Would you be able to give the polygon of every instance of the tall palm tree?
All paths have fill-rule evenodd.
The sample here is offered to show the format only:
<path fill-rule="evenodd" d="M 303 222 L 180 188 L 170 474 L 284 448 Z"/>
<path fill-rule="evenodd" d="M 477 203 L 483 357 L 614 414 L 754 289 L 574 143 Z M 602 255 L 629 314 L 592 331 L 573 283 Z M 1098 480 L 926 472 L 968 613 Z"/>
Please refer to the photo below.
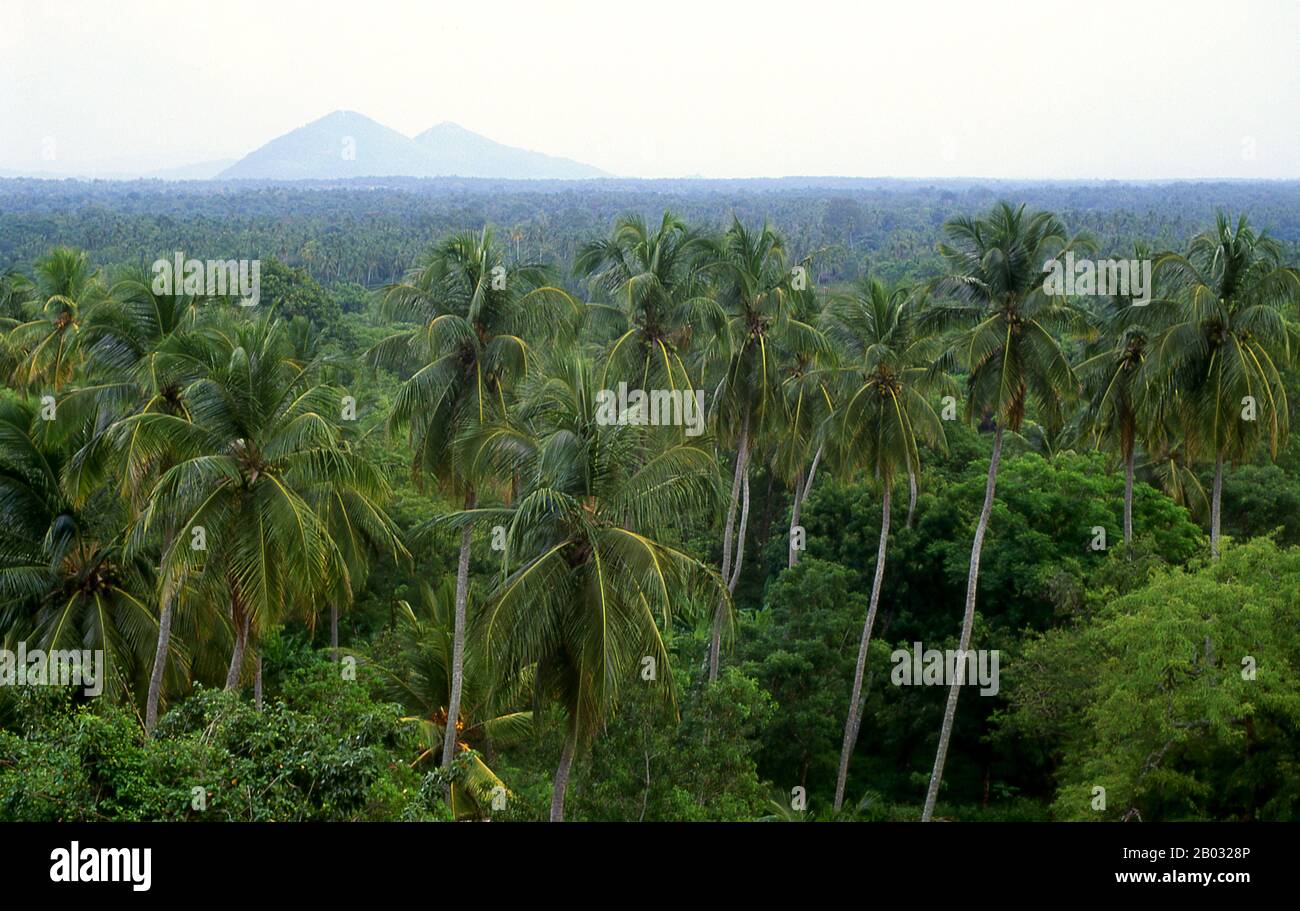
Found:
<path fill-rule="evenodd" d="M 130 696 L 154 634 L 154 618 L 147 602 L 153 575 L 147 560 L 124 552 L 121 530 L 125 520 L 124 504 L 108 489 L 78 505 L 68 494 L 64 479 L 70 456 L 78 447 L 86 428 L 56 427 L 24 403 L 0 403 L 0 634 L 9 644 L 32 637 L 45 650 L 95 648 L 104 652 L 104 691 L 116 698 Z"/>
<path fill-rule="evenodd" d="M 1063 400 L 1075 393 L 1077 380 L 1053 332 L 1076 325 L 1076 313 L 1064 298 L 1047 294 L 1044 288 L 1045 264 L 1087 242 L 1067 236 L 1063 225 L 1054 215 L 1000 203 L 984 218 L 957 217 L 944 224 L 947 241 L 938 245 L 949 274 L 931 284 L 931 290 L 948 299 L 929 306 L 924 325 L 955 332 L 939 364 L 953 364 L 967 371 L 966 418 L 993 422 L 993 440 L 984 501 L 973 538 L 959 650 L 968 651 L 975 611 L 980 558 L 993 503 L 1004 431 L 1018 432 L 1031 402 L 1036 408 L 1041 424 L 1060 426 Z M 932 819 L 961 687 L 965 683 L 960 672 L 949 689 L 935 761 L 921 820 Z"/>
<path fill-rule="evenodd" d="M 774 442 L 771 466 L 791 488 L 791 511 L 787 539 L 787 567 L 797 566 L 801 549 L 796 546 L 796 530 L 800 525 L 802 505 L 811 490 L 824 454 L 826 425 L 834 404 L 826 373 L 834 364 L 838 352 L 834 345 L 820 334 L 807 333 L 800 335 L 793 334 L 778 340 L 779 358 L 784 375 L 781 384 L 783 400 L 783 416 Z M 816 292 L 811 287 L 791 288 L 790 296 L 793 317 L 809 325 L 815 325 L 820 317 Z"/>
<path fill-rule="evenodd" d="M 665 383 L 670 389 L 691 387 L 691 379 L 683 355 L 697 332 L 716 334 L 723 331 L 725 318 L 719 306 L 708 294 L 698 254 L 703 241 L 680 220 L 666 211 L 658 227 L 651 229 L 639 215 L 620 217 L 609 237 L 582 245 L 573 264 L 575 273 L 590 280 L 591 286 L 609 297 L 612 303 L 594 302 L 588 304 L 588 321 L 594 328 L 612 327 L 612 338 L 604 357 L 602 384 L 621 380 L 644 388 Z"/>
<path fill-rule="evenodd" d="M 551 821 L 562 821 L 570 771 L 577 750 L 595 734 L 617 705 L 619 689 L 652 659 L 656 670 L 652 684 L 665 699 L 672 699 L 672 674 L 663 637 L 670 629 L 674 610 L 689 613 L 699 585 L 723 586 L 708 567 L 662 540 L 661 534 L 688 516 L 706 513 L 718 499 L 716 464 L 710 450 L 684 436 L 667 437 L 652 427 L 599 421 L 592 365 L 574 353 L 558 357 L 548 377 L 532 388 L 514 426 L 487 433 L 479 451 L 524 479 L 522 495 L 507 508 L 477 511 L 508 527 L 502 577 L 480 620 L 484 647 L 503 678 L 534 666 L 538 698 L 554 698 L 567 714 L 566 735 L 552 790 Z M 438 521 L 465 522 L 476 516 L 471 512 Z"/>
<path fill-rule="evenodd" d="M 1170 298 L 1167 326 L 1156 341 L 1155 352 L 1193 454 L 1213 457 L 1214 473 L 1210 502 L 1211 553 L 1217 559 L 1219 552 L 1222 485 L 1224 462 L 1245 459 L 1265 437 L 1272 455 L 1289 431 L 1289 409 L 1279 367 L 1290 362 L 1295 327 L 1288 322 L 1289 311 L 1300 301 L 1300 271 L 1281 265 L 1281 248 L 1272 238 L 1251 228 L 1243 214 L 1234 226 L 1223 212 L 1218 212 L 1214 229 L 1195 235 L 1185 254 L 1167 253 L 1158 259 L 1154 272 L 1168 282 Z"/>
<path fill-rule="evenodd" d="M 853 295 L 833 300 L 822 319 L 822 329 L 842 354 L 844 365 L 838 373 L 843 390 L 837 398 L 843 403 L 833 418 L 835 445 L 844 452 L 842 463 L 849 468 L 864 468 L 869 481 L 882 495 L 882 523 L 869 605 L 861 636 L 845 727 L 834 801 L 836 814 L 842 807 L 849 764 L 861 722 L 863 678 L 883 580 L 890 523 L 893 484 L 903 475 L 914 479 L 920 472 L 920 442 L 941 448 L 946 442 L 940 421 L 926 395 L 943 384 L 929 369 L 937 353 L 935 341 L 918 330 L 908 288 L 889 290 L 875 279 L 862 282 Z"/>
<path fill-rule="evenodd" d="M 718 301 L 726 316 L 726 331 L 708 340 L 702 353 L 705 364 L 720 363 L 723 372 L 714 392 L 715 421 L 720 439 L 734 440 L 737 453 L 724 531 L 721 573 L 729 593 L 734 592 L 742 570 L 749 508 L 750 463 L 756 439 L 771 430 L 783 407 L 778 341 L 783 339 L 790 348 L 816 348 L 818 330 L 792 316 L 789 301 L 792 278 L 783 240 L 769 224 L 754 232 L 735 218 L 723 237 L 702 243 L 703 260 L 717 284 Z M 714 615 L 709 656 L 709 681 L 718 679 L 722 633 L 726 621 L 729 598 L 720 598 Z"/>
<path fill-rule="evenodd" d="M 1086 404 L 1082 417 L 1085 434 L 1099 447 L 1103 446 L 1118 454 L 1124 471 L 1123 532 L 1125 546 L 1132 543 L 1133 526 L 1132 513 L 1134 476 L 1139 434 L 1142 425 L 1150 421 L 1158 404 L 1159 387 L 1151 375 L 1150 342 L 1153 335 L 1154 311 L 1147 306 L 1135 306 L 1132 294 L 1109 296 L 1099 299 L 1096 306 L 1087 311 L 1090 339 L 1085 360 L 1076 367 Z M 1150 252 L 1139 244 L 1134 252 L 1137 261 L 1150 261 Z"/>
<path fill-rule="evenodd" d="M 170 344 L 170 340 L 197 327 L 204 307 L 213 303 L 203 295 L 157 294 L 147 269 L 125 269 L 85 321 L 81 341 L 85 356 L 84 377 L 64 399 L 71 406 L 93 408 L 110 415 L 114 421 L 128 413 L 166 413 L 189 418 L 183 396 L 185 376 L 195 362 L 184 345 Z M 111 423 L 104 426 L 74 458 L 70 477 L 77 497 L 90 496 L 109 475 L 116 474 L 120 494 L 138 515 L 156 478 L 170 465 L 166 458 L 154 459 L 134 448 L 135 436 L 113 433 Z M 156 725 L 171 642 L 175 598 L 159 604 L 157 637 L 145 711 L 145 727 L 150 733 Z"/>
<path fill-rule="evenodd" d="M 393 431 L 409 427 L 415 478 L 431 475 L 448 496 L 463 500 L 465 510 L 474 510 L 480 485 L 491 479 L 473 476 L 455 443 L 504 415 L 509 387 L 528 370 L 530 343 L 574 324 L 581 311 L 571 296 L 548 282 L 546 270 L 535 264 L 513 264 L 508 268 L 490 230 L 460 233 L 433 246 L 399 282 L 384 289 L 380 310 L 386 317 L 418 324 L 381 341 L 366 354 L 369 364 L 391 368 L 408 375 L 395 399 L 388 424 Z M 443 769 L 450 767 L 455 748 L 454 734 L 463 685 L 463 659 L 472 523 L 467 522 L 460 528 L 455 615 L 455 637 L 448 727 L 442 757 Z"/>
<path fill-rule="evenodd" d="M 367 502 L 366 514 L 379 516 L 388 485 L 373 464 L 357 455 L 343 440 L 338 423 L 342 390 L 319 382 L 319 363 L 297 364 L 283 325 L 270 314 L 255 321 L 241 319 L 185 339 L 196 364 L 183 392 L 187 415 L 151 411 L 130 416 L 117 423 L 113 433 L 131 440 L 141 457 L 172 462 L 151 490 L 148 503 L 131 530 L 128 552 L 162 540 L 159 602 L 164 604 L 188 587 L 205 600 L 227 604 L 233 642 L 226 688 L 238 687 L 249 647 L 288 611 L 302 608 L 346 575 L 343 551 L 317 508 L 323 488 Z"/>
<path fill-rule="evenodd" d="M 34 392 L 47 390 L 57 393 L 72 378 L 80 359 L 79 337 L 83 319 L 106 297 L 106 291 L 97 271 L 90 263 L 88 253 L 60 246 L 36 262 L 36 294 L 41 306 L 31 317 L 13 326 L 9 331 L 7 346 L 15 360 L 10 379 L 17 388 Z"/>

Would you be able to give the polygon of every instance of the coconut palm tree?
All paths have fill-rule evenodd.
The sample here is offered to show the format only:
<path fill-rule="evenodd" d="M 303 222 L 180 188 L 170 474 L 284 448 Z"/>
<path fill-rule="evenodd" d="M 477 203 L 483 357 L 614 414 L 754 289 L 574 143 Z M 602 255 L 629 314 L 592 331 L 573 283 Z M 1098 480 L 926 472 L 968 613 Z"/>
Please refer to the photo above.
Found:
<path fill-rule="evenodd" d="M 408 601 L 398 601 L 397 648 L 392 660 L 379 665 L 384 695 L 409 713 L 402 721 L 418 726 L 428 747 L 411 764 L 416 765 L 441 754 L 445 733 L 454 647 L 454 582 L 444 579 L 437 587 L 421 585 L 419 602 L 413 607 Z M 471 642 L 465 658 L 462 711 L 457 723 L 457 753 L 474 753 L 461 776 L 451 782 L 449 805 L 455 819 L 489 817 L 494 796 L 510 797 L 504 783 L 488 764 L 487 754 L 497 746 L 509 745 L 532 731 L 532 712 L 516 708 L 528 701 L 533 682 L 528 672 L 494 684 L 480 647 Z"/>
<path fill-rule="evenodd" d="M 1289 431 L 1289 409 L 1279 368 L 1290 362 L 1295 326 L 1287 321 L 1300 296 L 1300 271 L 1281 265 L 1281 248 L 1272 238 L 1251 228 L 1243 214 L 1234 225 L 1223 212 L 1218 212 L 1214 229 L 1193 236 L 1186 254 L 1167 253 L 1158 258 L 1154 272 L 1169 284 L 1164 327 L 1155 344 L 1155 355 L 1173 399 L 1191 454 L 1211 456 L 1215 465 L 1210 500 L 1211 556 L 1218 558 L 1224 463 L 1244 460 L 1266 438 L 1272 456 Z"/>
<path fill-rule="evenodd" d="M 755 232 L 735 218 L 723 237 L 702 242 L 702 263 L 716 281 L 718 300 L 726 316 L 726 331 L 708 340 L 702 351 L 704 365 L 719 364 L 722 374 L 714 392 L 714 419 L 719 438 L 734 441 L 737 453 L 724 531 L 721 573 L 729 592 L 734 592 L 742 570 L 749 508 L 750 461 L 756 440 L 774 429 L 783 409 L 779 345 L 794 349 L 815 350 L 819 345 L 816 328 L 793 317 L 789 301 L 793 274 L 787 260 L 783 239 L 767 223 Z M 709 658 L 709 681 L 718 679 L 722 635 L 730 599 L 720 597 L 713 620 Z"/>
<path fill-rule="evenodd" d="M 161 412 L 189 418 L 182 394 L 187 371 L 196 364 L 184 345 L 170 344 L 170 340 L 197 327 L 204 307 L 213 303 L 203 295 L 156 293 L 147 269 L 125 269 L 84 322 L 81 343 L 85 356 L 83 380 L 64 397 L 67 406 L 92 409 L 114 421 L 130 413 Z M 109 475 L 117 478 L 119 493 L 138 515 L 156 478 L 170 466 L 166 459 L 149 458 L 134 447 L 135 436 L 112 433 L 112 423 L 96 421 L 101 430 L 75 455 L 70 466 L 69 481 L 76 497 L 90 496 Z M 156 725 L 171 642 L 174 599 L 159 604 L 157 639 L 145 710 L 145 731 L 152 731 Z"/>
<path fill-rule="evenodd" d="M 317 507 L 324 488 L 366 502 L 366 514 L 377 515 L 389 489 L 378 469 L 347 446 L 338 425 L 342 390 L 319 382 L 320 363 L 297 364 L 283 325 L 270 314 L 256 320 L 240 320 L 209 329 L 184 340 L 196 365 L 183 391 L 186 415 L 152 411 L 129 416 L 116 424 L 113 434 L 131 440 L 141 459 L 172 462 L 152 488 L 147 505 L 131 530 L 128 553 L 161 540 L 159 602 L 164 604 L 188 588 L 206 602 L 227 604 L 233 644 L 225 686 L 238 687 L 249 647 L 255 647 L 258 635 L 295 607 L 300 609 L 347 576 L 343 550 Z"/>
<path fill-rule="evenodd" d="M 76 451 L 87 429 L 58 426 L 27 405 L 10 401 L 0 404 L 0 632 L 9 647 L 19 640 L 32 640 L 47 651 L 67 649 L 101 649 L 104 654 L 104 691 L 115 698 L 130 697 L 156 631 L 148 595 L 153 585 L 149 560 L 124 552 L 121 530 L 126 516 L 122 502 L 108 489 L 78 505 L 68 494 L 63 479 L 71 453 Z"/>
<path fill-rule="evenodd" d="M 986 217 L 955 217 L 944 224 L 947 241 L 938 245 L 947 267 L 947 275 L 931 284 L 930 290 L 945 299 L 928 306 L 923 327 L 954 332 L 938 365 L 954 365 L 967 371 L 966 418 L 993 423 L 993 440 L 984 500 L 973 538 L 959 649 L 964 653 L 969 647 L 975 611 L 980 558 L 993 503 L 1004 431 L 1019 432 L 1030 403 L 1036 407 L 1040 423 L 1060 427 L 1063 401 L 1076 392 L 1076 381 L 1070 365 L 1053 332 L 1077 326 L 1077 313 L 1064 298 L 1048 294 L 1044 288 L 1045 266 L 1071 249 L 1086 247 L 1085 239 L 1067 238 L 1064 226 L 1054 215 L 999 203 Z M 934 765 L 921 820 L 932 819 L 963 679 L 958 674 L 949 691 Z"/>
<path fill-rule="evenodd" d="M 394 334 L 374 346 L 365 356 L 371 365 L 391 368 L 406 376 L 394 402 L 388 425 L 393 432 L 407 427 L 414 452 L 413 473 L 417 481 L 429 474 L 448 496 L 462 500 L 466 511 L 475 507 L 480 486 L 492 479 L 474 476 L 458 453 L 456 441 L 504 415 L 509 387 L 528 370 L 531 343 L 575 324 L 581 311 L 573 297 L 548 282 L 546 270 L 535 264 L 513 264 L 508 268 L 489 228 L 479 233 L 459 233 L 431 247 L 399 283 L 384 288 L 380 311 L 388 318 L 417 323 L 415 327 Z M 442 756 L 443 768 L 450 767 L 455 748 L 454 730 L 460 706 L 472 523 L 460 527 L 455 622 L 456 629 L 447 733 Z"/>
<path fill-rule="evenodd" d="M 841 353 L 843 366 L 836 371 L 841 404 L 831 421 L 836 449 L 843 452 L 841 463 L 846 469 L 864 468 L 868 480 L 882 495 L 882 523 L 870 600 L 862 632 L 847 715 L 834 800 L 836 814 L 842 807 L 850 759 L 856 744 L 862 712 L 861 698 L 865 668 L 883 580 L 891 516 L 892 487 L 902 477 L 916 478 L 920 472 L 920 443 L 941 447 L 946 444 L 942 426 L 926 395 L 944 384 L 929 369 L 936 356 L 936 341 L 918 330 L 908 288 L 887 289 L 875 279 L 863 281 L 852 295 L 831 300 L 820 326 Z"/>
<path fill-rule="evenodd" d="M 1095 444 L 1118 454 L 1124 471 L 1123 530 L 1125 545 L 1131 545 L 1133 530 L 1132 510 L 1136 455 L 1141 427 L 1151 420 L 1153 409 L 1158 407 L 1159 385 L 1151 375 L 1150 342 L 1155 333 L 1153 326 L 1155 310 L 1135 304 L 1132 294 L 1099 298 L 1096 306 L 1086 312 L 1090 331 L 1085 360 L 1075 368 L 1083 388 L 1085 407 L 1081 416 L 1085 435 Z M 1139 244 L 1134 252 L 1137 261 L 1150 261 L 1151 253 Z"/>
<path fill-rule="evenodd" d="M 691 377 L 683 357 L 696 333 L 715 334 L 721 331 L 726 317 L 709 293 L 699 256 L 703 240 L 676 217 L 666 211 L 658 227 L 651 229 L 639 215 L 620 217 L 609 237 L 584 244 L 579 250 L 574 263 L 574 273 L 587 279 L 593 290 L 611 301 L 588 303 L 587 323 L 599 334 L 612 337 L 603 355 L 602 384 L 624 381 L 645 389 L 657 384 L 673 388 L 691 388 Z"/>
<path fill-rule="evenodd" d="M 796 529 L 800 526 L 802 504 L 811 491 L 824 453 L 826 423 L 833 410 L 833 401 L 826 371 L 834 366 L 838 352 L 832 342 L 818 333 L 806 333 L 778 339 L 779 359 L 784 374 L 781 384 L 784 407 L 779 430 L 775 435 L 771 467 L 791 488 L 791 510 L 787 541 L 787 567 L 797 566 L 801 549 L 797 545 Z M 816 325 L 820 315 L 817 294 L 807 285 L 789 292 L 793 318 L 809 325 Z"/>
<path fill-rule="evenodd" d="M 522 493 L 509 507 L 471 511 L 434 522 L 462 523 L 483 517 L 507 528 L 502 577 L 478 622 L 487 656 L 504 679 L 532 666 L 539 701 L 554 699 L 567 715 L 566 735 L 552 790 L 551 821 L 562 821 L 570 772 L 577 750 L 594 736 L 617 704 L 620 687 L 652 667 L 652 684 L 665 699 L 673 699 L 672 676 L 665 640 L 675 611 L 690 614 L 696 592 L 705 584 L 722 591 L 721 580 L 710 569 L 660 537 L 684 518 L 707 513 L 718 499 L 716 463 L 707 447 L 680 434 L 669 437 L 656 428 L 598 419 L 597 387 L 590 362 L 573 352 L 557 356 L 547 377 L 532 384 L 514 425 L 485 432 L 477 451 L 523 479 Z"/>
<path fill-rule="evenodd" d="M 106 297 L 106 290 L 85 252 L 59 246 L 37 262 L 35 286 L 39 307 L 33 315 L 9 329 L 7 344 L 13 362 L 10 381 L 16 388 L 29 391 L 49 391 L 57 394 L 72 377 L 80 361 L 80 332 L 84 318 Z"/>

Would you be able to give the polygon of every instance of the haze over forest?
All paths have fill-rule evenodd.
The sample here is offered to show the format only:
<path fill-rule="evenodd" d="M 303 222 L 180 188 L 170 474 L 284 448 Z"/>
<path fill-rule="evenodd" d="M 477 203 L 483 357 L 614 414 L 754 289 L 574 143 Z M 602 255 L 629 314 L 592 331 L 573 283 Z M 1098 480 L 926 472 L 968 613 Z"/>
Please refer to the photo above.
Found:
<path fill-rule="evenodd" d="M 445 121 L 508 146 L 565 158 L 623 177 L 765 177 L 792 176 L 1165 179 L 1172 178 L 1300 178 L 1300 86 L 1294 59 L 1300 7 L 1286 0 L 1252 0 L 1233 18 L 1210 0 L 1191 0 L 1171 16 L 1164 5 L 1101 0 L 1070 16 L 1004 0 L 982 3 L 849 4 L 812 0 L 798 7 L 758 0 L 739 18 L 726 5 L 664 0 L 649 17 L 593 0 L 565 6 L 570 15 L 518 0 L 496 3 L 489 23 L 470 8 L 391 1 L 326 4 L 309 17 L 296 6 L 237 0 L 214 7 L 187 5 L 176 40 L 158 40 L 156 25 L 176 18 L 174 4 L 153 0 L 88 5 L 60 0 L 15 0 L 0 38 L 0 174 L 208 176 L 287 132 L 339 110 L 357 111 L 409 138 Z M 47 66 L 51 47 L 59 48 L 60 66 Z M 107 46 L 117 64 L 100 64 Z"/>

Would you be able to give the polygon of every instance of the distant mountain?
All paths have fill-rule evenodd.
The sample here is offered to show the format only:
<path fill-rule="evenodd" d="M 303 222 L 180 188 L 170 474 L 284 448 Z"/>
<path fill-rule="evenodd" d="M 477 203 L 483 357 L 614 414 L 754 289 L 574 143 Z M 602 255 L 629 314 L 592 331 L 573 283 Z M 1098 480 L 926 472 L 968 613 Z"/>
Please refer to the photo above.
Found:
<path fill-rule="evenodd" d="M 272 140 L 221 172 L 218 179 L 306 180 L 331 180 L 358 177 L 430 177 L 449 176 L 524 179 L 571 179 L 608 176 L 603 171 L 573 161 L 506 146 L 450 123 L 440 124 L 412 139 L 355 112 L 338 111 Z"/>
<path fill-rule="evenodd" d="M 432 153 L 438 176 L 454 176 L 519 179 L 579 179 L 608 177 L 612 175 L 597 168 L 568 159 L 503 145 L 450 122 L 443 122 L 416 136 L 414 140 Z"/>
<path fill-rule="evenodd" d="M 355 112 L 337 111 L 268 142 L 220 173 L 220 179 L 332 179 L 369 176 L 431 176 L 427 153 L 409 138 Z"/>

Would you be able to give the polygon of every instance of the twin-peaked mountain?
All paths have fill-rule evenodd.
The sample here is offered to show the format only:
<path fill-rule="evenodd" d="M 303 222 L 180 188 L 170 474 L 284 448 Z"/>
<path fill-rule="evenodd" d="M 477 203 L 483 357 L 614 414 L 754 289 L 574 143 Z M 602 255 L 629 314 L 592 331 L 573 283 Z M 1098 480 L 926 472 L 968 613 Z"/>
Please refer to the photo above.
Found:
<path fill-rule="evenodd" d="M 439 177 L 448 176 L 517 179 L 579 179 L 611 176 L 597 168 L 567 159 L 503 145 L 452 123 L 441 123 L 411 139 L 356 112 L 337 111 L 270 141 L 223 171 L 218 179 L 300 180 L 305 179 L 331 180 L 358 177 Z"/>

